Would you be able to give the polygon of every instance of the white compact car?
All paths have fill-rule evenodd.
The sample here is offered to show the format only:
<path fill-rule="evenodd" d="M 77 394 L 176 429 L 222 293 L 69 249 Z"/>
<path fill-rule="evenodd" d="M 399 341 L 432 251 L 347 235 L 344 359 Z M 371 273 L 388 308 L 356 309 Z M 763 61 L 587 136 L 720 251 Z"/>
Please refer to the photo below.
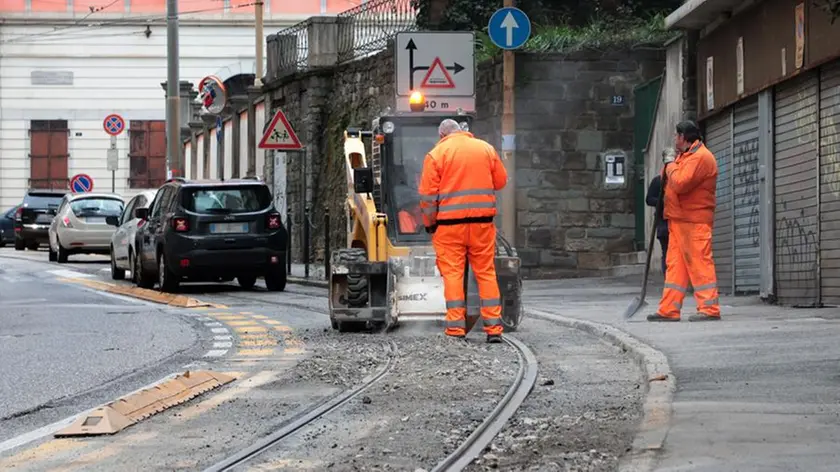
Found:
<path fill-rule="evenodd" d="M 157 190 L 148 190 L 138 194 L 131 199 L 120 216 L 107 218 L 107 222 L 117 228 L 111 239 L 111 275 L 114 280 L 120 280 L 125 278 L 125 270 L 129 271 L 131 281 L 135 280 L 133 271 L 135 250 L 135 237 L 137 229 L 144 222 L 134 216 L 134 210 L 138 208 L 148 208 L 157 194 Z"/>
<path fill-rule="evenodd" d="M 68 256 L 75 254 L 108 254 L 110 250 L 111 237 L 115 231 L 115 227 L 107 223 L 106 218 L 110 216 L 118 216 L 122 214 L 125 205 L 123 199 L 119 195 L 102 193 L 66 194 L 61 201 L 57 213 L 48 230 L 49 246 L 49 261 L 67 262 Z"/>

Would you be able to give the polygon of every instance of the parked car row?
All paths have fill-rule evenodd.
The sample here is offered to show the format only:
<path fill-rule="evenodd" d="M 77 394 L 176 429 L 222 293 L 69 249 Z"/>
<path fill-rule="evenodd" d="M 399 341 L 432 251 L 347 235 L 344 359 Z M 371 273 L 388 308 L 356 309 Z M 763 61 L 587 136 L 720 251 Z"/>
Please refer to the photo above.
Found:
<path fill-rule="evenodd" d="M 177 178 L 166 182 L 160 189 L 141 192 L 126 202 L 119 195 L 100 193 L 69 194 L 62 192 L 30 190 L 14 214 L 14 241 L 16 250 L 35 249 L 46 242 L 50 261 L 64 263 L 74 254 L 110 254 L 111 277 L 118 281 L 127 277 L 139 287 L 152 288 L 157 284 L 161 291 L 176 292 L 182 281 L 229 281 L 235 278 L 243 288 L 252 288 L 258 278 L 264 278 L 266 286 L 270 291 L 283 291 L 286 284 L 286 251 L 288 235 L 266 184 L 260 180 L 193 181 Z"/>

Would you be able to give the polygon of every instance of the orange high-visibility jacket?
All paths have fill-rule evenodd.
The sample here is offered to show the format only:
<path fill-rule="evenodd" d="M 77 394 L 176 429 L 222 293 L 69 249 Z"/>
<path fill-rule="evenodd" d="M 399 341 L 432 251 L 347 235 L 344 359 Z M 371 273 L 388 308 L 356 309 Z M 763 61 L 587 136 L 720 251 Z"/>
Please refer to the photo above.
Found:
<path fill-rule="evenodd" d="M 666 168 L 664 219 L 669 220 L 696 223 L 713 224 L 716 204 L 716 184 L 718 173 L 718 167 L 714 155 L 699 140 L 690 146 L 689 150 L 680 154 L 673 163 L 668 164 Z"/>
<path fill-rule="evenodd" d="M 507 180 L 507 172 L 495 149 L 488 143 L 474 137 L 470 132 L 454 132 L 444 138 L 426 155 L 419 187 L 424 224 L 428 228 L 440 224 L 453 224 L 477 222 L 490 222 L 496 214 L 496 200 L 494 192 L 503 189 Z"/>

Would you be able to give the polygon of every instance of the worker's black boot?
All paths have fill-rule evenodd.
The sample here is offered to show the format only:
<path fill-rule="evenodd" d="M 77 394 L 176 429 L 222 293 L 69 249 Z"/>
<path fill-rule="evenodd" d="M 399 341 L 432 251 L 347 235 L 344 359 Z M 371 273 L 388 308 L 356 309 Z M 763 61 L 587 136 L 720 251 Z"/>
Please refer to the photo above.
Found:
<path fill-rule="evenodd" d="M 490 344 L 497 343 L 501 343 L 502 339 L 501 335 L 487 335 L 486 343 L 492 343 Z"/>

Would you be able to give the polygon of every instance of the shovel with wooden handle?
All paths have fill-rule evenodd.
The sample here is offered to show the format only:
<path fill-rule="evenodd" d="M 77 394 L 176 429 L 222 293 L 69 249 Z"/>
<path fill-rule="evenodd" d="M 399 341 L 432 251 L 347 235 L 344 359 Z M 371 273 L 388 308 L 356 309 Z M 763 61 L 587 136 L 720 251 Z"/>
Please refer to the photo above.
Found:
<path fill-rule="evenodd" d="M 663 171 L 661 178 L 659 196 L 652 229 L 650 235 L 647 249 L 646 262 L 640 295 L 636 296 L 624 312 L 624 319 L 629 319 L 635 315 L 639 310 L 648 304 L 645 300 L 648 281 L 651 263 L 652 254 L 657 228 L 664 210 L 663 200 L 665 185 L 665 176 Z M 670 151 L 670 150 L 663 151 L 663 156 Z"/>

